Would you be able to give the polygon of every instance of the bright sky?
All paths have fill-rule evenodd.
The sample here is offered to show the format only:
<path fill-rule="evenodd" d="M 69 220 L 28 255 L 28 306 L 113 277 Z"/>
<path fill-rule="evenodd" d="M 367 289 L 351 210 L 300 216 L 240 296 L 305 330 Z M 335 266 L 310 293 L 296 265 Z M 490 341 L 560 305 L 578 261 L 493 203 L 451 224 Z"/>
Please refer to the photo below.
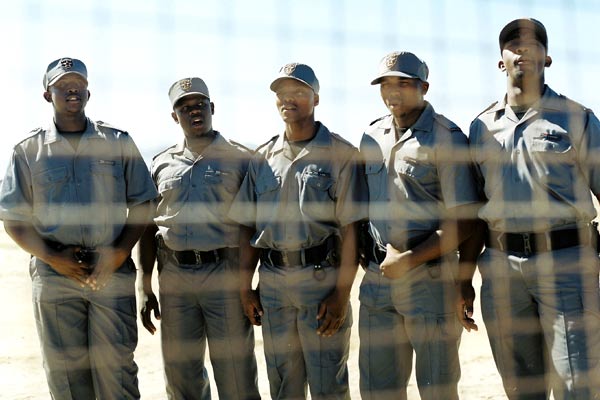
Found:
<path fill-rule="evenodd" d="M 25 138 L 31 129 L 51 123 L 51 106 L 42 99 L 42 77 L 47 65 L 55 59 L 66 56 L 82 59 L 88 66 L 91 99 L 86 112 L 92 119 L 105 121 L 130 132 L 148 161 L 158 151 L 181 140 L 181 131 L 171 118 L 167 90 L 175 80 L 198 75 L 207 82 L 216 107 L 213 126 L 227 137 L 255 147 L 283 130 L 269 85 L 282 65 L 289 62 L 305 62 L 313 67 L 321 83 L 320 103 L 315 116 L 331 129 L 357 145 L 367 123 L 386 113 L 377 88 L 368 84 L 377 72 L 379 61 L 386 53 L 396 50 L 412 51 L 427 62 L 430 68 L 430 89 L 427 98 L 435 108 L 467 131 L 470 122 L 482 109 L 503 95 L 505 80 L 497 68 L 499 53 L 497 39 L 500 29 L 513 18 L 529 16 L 542 20 L 548 30 L 550 54 L 555 61 L 545 76 L 554 89 L 595 110 L 600 110 L 598 67 L 600 60 L 599 32 L 600 6 L 595 0 L 485 0 L 295 0 L 214 0 L 23 0 L 2 3 L 0 14 L 2 64 L 0 70 L 6 90 L 2 101 L 3 133 L 0 144 L 0 177 L 3 176 L 13 145 Z"/>

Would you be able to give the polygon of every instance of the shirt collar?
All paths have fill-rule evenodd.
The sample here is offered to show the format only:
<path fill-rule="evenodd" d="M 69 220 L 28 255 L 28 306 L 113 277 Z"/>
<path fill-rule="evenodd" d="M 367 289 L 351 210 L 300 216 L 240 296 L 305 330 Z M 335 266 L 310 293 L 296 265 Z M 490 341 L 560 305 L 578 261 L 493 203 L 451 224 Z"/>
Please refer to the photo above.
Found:
<path fill-rule="evenodd" d="M 44 140 L 44 144 L 49 144 L 61 141 L 63 137 L 57 129 L 57 128 L 53 119 L 49 125 L 46 131 L 45 139 Z M 81 137 L 86 136 L 95 135 L 96 131 L 94 122 L 87 118 L 86 119 L 86 128 L 84 132 L 82 132 Z"/>
<path fill-rule="evenodd" d="M 563 99 L 558 94 L 547 85 L 544 85 L 544 89 L 541 98 L 529 108 L 541 110 L 543 109 L 560 111 L 563 107 L 560 100 Z M 486 113 L 495 113 L 505 111 L 507 106 L 507 96 L 506 93 L 501 101 L 497 102 L 497 104 L 491 107 Z"/>
<path fill-rule="evenodd" d="M 433 127 L 433 116 L 434 110 L 432 106 L 429 102 L 425 101 L 425 107 L 417 120 L 413 125 L 409 127 L 410 131 L 414 132 L 418 130 L 425 131 L 431 131 Z M 382 121 L 379 127 L 385 130 L 385 133 L 390 133 L 394 131 L 394 122 L 393 115 L 390 115 Z"/>
<path fill-rule="evenodd" d="M 331 144 L 331 137 L 329 131 L 325 125 L 318 121 L 315 122 L 318 126 L 317 131 L 315 135 L 306 146 L 305 149 L 309 150 L 314 147 L 329 147 Z M 284 150 L 285 142 L 285 132 L 284 134 L 279 135 L 275 142 L 274 147 L 273 145 L 272 153 L 276 153 L 280 152 Z"/>
<path fill-rule="evenodd" d="M 213 130 L 215 137 L 208 145 L 205 149 L 211 148 L 211 151 L 215 150 L 219 150 L 223 148 L 227 142 L 223 136 L 217 131 Z M 167 153 L 172 154 L 179 154 L 183 153 L 186 148 L 185 143 L 185 139 L 183 139 L 174 146 L 167 151 Z"/>

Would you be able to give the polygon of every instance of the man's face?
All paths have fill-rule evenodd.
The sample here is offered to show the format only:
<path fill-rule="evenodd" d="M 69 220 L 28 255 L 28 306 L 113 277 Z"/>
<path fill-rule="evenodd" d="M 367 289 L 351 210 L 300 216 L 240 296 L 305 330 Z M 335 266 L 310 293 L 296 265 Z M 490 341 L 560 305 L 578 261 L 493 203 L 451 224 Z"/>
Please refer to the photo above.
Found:
<path fill-rule="evenodd" d="M 381 97 L 387 108 L 395 118 L 403 118 L 423 108 L 424 104 L 424 96 L 428 89 L 428 83 L 422 81 L 418 79 L 414 79 L 394 76 L 387 76 L 382 78 L 380 85 L 380 91 Z"/>
<path fill-rule="evenodd" d="M 502 50 L 502 58 L 499 64 L 499 68 L 513 78 L 518 79 L 527 76 L 531 76 L 537 78 L 543 75 L 545 67 L 550 65 L 551 59 L 547 56 L 545 47 L 537 40 L 533 31 L 529 29 L 521 29 L 517 37 L 505 43 Z"/>
<path fill-rule="evenodd" d="M 71 73 L 63 76 L 48 88 L 43 97 L 48 101 L 52 103 L 56 112 L 62 114 L 77 114 L 83 112 L 89 99 L 89 94 L 87 81 L 83 77 L 78 74 Z"/>
<path fill-rule="evenodd" d="M 292 123 L 297 122 L 311 118 L 314 113 L 314 107 L 318 105 L 319 98 L 310 87 L 294 79 L 284 79 L 279 83 L 275 89 L 276 99 L 276 106 L 282 118 L 285 123 Z"/>
<path fill-rule="evenodd" d="M 180 124 L 187 138 L 199 137 L 212 131 L 212 116 L 214 113 L 214 104 L 208 99 L 201 95 L 197 94 L 184 97 L 176 102 L 172 116 L 175 121 Z"/>

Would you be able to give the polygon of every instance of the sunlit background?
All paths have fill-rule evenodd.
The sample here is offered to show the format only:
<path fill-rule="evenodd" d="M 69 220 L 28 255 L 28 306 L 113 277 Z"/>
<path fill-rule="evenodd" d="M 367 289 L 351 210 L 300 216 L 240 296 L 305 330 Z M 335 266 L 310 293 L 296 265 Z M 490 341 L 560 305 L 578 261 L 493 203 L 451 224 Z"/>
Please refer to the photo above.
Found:
<path fill-rule="evenodd" d="M 0 169 L 2 176 L 13 145 L 27 136 L 29 130 L 51 123 L 51 106 L 42 99 L 42 76 L 49 61 L 65 56 L 82 59 L 88 65 L 91 99 L 87 111 L 91 118 L 108 122 L 130 132 L 147 160 L 160 150 L 180 140 L 181 131 L 171 118 L 167 90 L 174 81 L 187 76 L 201 76 L 207 83 L 216 107 L 213 126 L 227 137 L 253 147 L 281 132 L 282 127 L 269 86 L 281 66 L 288 62 L 305 62 L 314 68 L 321 83 L 321 100 L 315 115 L 330 128 L 356 144 L 369 122 L 386 113 L 377 88 L 369 84 L 376 73 L 380 58 L 392 50 L 409 50 L 424 59 L 430 67 L 430 90 L 427 97 L 436 109 L 467 130 L 470 122 L 483 108 L 503 95 L 504 78 L 497 68 L 499 56 L 497 36 L 504 23 L 517 17 L 532 16 L 544 22 L 549 34 L 549 52 L 555 61 L 547 73 L 547 81 L 558 91 L 594 109 L 600 104 L 597 66 L 600 60 L 599 32 L 600 3 L 592 0 L 421 0 L 417 1 L 391 0 L 348 1 L 336 0 L 221 0 L 217 1 L 167 0 L 22 0 L 2 3 L 0 12 L 3 94 L 2 103 L 3 129 L 0 150 Z"/>

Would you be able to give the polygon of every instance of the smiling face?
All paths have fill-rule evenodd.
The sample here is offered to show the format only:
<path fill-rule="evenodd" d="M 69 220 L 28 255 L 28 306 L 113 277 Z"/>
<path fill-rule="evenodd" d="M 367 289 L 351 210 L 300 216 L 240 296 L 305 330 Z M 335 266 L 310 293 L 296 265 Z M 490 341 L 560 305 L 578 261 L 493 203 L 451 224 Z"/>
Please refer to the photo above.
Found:
<path fill-rule="evenodd" d="M 319 101 L 319 96 L 307 85 L 294 79 L 283 79 L 274 89 L 276 96 L 276 106 L 284 122 L 288 124 L 299 122 L 314 118 L 314 107 L 318 105 Z"/>
<path fill-rule="evenodd" d="M 175 121 L 180 124 L 184 132 L 185 138 L 198 138 L 212 131 L 212 116 L 214 113 L 214 105 L 210 100 L 200 94 L 195 94 L 181 98 L 175 105 L 172 116 Z"/>
<path fill-rule="evenodd" d="M 420 81 L 422 80 L 395 76 L 386 76 L 381 79 L 380 90 L 381 98 L 399 126 L 404 127 L 410 126 L 420 114 L 425 104 L 424 96 L 427 92 L 428 88 L 428 83 Z"/>
<path fill-rule="evenodd" d="M 512 80 L 517 80 L 529 77 L 538 79 L 543 76 L 545 67 L 550 66 L 552 60 L 546 53 L 546 49 L 542 43 L 537 39 L 534 32 L 529 29 L 521 29 L 516 37 L 505 43 L 502 49 L 502 58 L 498 64 L 500 69 L 505 72 Z"/>
<path fill-rule="evenodd" d="M 90 94 L 88 90 L 88 83 L 83 77 L 78 74 L 72 73 L 63 76 L 48 88 L 48 90 L 44 93 L 44 97 L 48 102 L 52 103 L 56 114 L 61 115 L 74 115 L 83 113 L 86 105 L 89 99 Z"/>

